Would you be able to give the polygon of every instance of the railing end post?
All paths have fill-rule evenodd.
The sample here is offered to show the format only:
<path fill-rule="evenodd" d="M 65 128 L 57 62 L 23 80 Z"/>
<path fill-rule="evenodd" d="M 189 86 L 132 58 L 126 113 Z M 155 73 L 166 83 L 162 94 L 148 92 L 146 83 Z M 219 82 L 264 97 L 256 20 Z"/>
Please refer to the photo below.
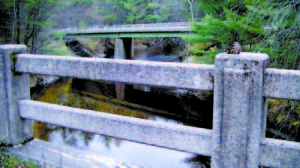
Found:
<path fill-rule="evenodd" d="M 266 54 L 252 53 L 242 53 L 238 54 L 232 54 L 222 53 L 217 55 L 215 59 L 214 93 L 214 108 L 213 129 L 212 142 L 213 146 L 212 157 L 212 167 L 258 167 L 260 151 L 260 140 L 262 135 L 264 120 L 264 109 L 263 86 L 264 69 L 267 68 L 269 58 Z"/>
<path fill-rule="evenodd" d="M 24 99 L 30 99 L 30 92 L 29 75 L 27 74 L 18 73 L 14 70 L 16 69 L 15 65 L 17 61 L 17 54 L 26 53 L 28 48 L 24 45 L 0 45 L 0 101 L 0 120 L 1 118 L 0 127 L 0 143 L 8 145 L 18 145 L 32 139 L 33 138 L 32 127 L 32 121 L 21 119 L 19 116 L 19 108 L 18 101 Z"/>

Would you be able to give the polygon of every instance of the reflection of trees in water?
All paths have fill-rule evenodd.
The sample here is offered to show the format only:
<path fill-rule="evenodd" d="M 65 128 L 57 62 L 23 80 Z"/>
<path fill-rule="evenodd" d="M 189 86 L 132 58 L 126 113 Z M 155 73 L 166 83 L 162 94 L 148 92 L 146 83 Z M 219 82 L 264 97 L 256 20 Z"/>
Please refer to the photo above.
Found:
<path fill-rule="evenodd" d="M 47 141 L 49 140 L 49 136 L 53 131 L 53 130 L 48 128 L 46 123 L 36 122 L 38 121 L 34 122 L 33 126 L 33 130 L 34 136 L 35 137 L 42 140 Z"/>
<path fill-rule="evenodd" d="M 120 146 L 123 141 L 122 139 L 105 136 L 101 136 L 104 138 L 102 138 L 104 142 L 106 147 L 109 149 L 110 149 L 110 146 L 113 142 L 117 147 L 121 147 Z"/>
<path fill-rule="evenodd" d="M 84 144 L 87 146 L 89 146 L 89 144 L 94 138 L 94 134 L 93 134 L 89 132 L 81 132 L 82 136 L 83 134 Z"/>
<path fill-rule="evenodd" d="M 98 95 L 102 98 L 98 100 L 85 96 L 77 92 L 73 92 L 71 88 L 72 83 L 73 79 L 67 79 L 61 83 L 57 83 L 53 84 L 49 87 L 38 93 L 34 93 L 31 98 L 38 101 L 51 103 L 80 108 L 116 114 L 146 119 L 149 118 L 149 114 L 145 113 L 141 111 L 135 110 L 119 105 L 114 101 L 113 97 L 107 97 L 102 95 Z M 66 128 L 58 127 L 54 129 L 49 128 L 46 123 L 34 123 L 34 137 L 47 141 L 49 140 L 49 134 L 57 129 L 61 130 L 61 135 L 63 140 L 70 145 L 74 145 L 76 146 L 79 140 L 75 134 L 74 130 Z M 90 142 L 94 139 L 94 134 L 86 132 L 81 132 L 79 136 L 83 138 L 84 145 L 88 146 Z M 111 142 L 114 142 L 116 146 L 120 146 L 122 140 L 109 137 L 105 137 L 103 140 L 108 148 Z M 102 92 L 108 94 L 106 90 L 111 90 L 102 87 Z M 93 87 L 89 86 L 88 88 L 93 91 L 97 91 Z M 108 84 L 109 87 L 113 87 Z"/>
<path fill-rule="evenodd" d="M 70 86 L 72 83 L 72 78 L 66 82 L 61 84 L 57 84 L 53 85 L 46 89 L 38 95 L 33 95 L 31 99 L 51 103 L 58 104 L 80 108 L 106 112 L 111 113 L 134 117 L 147 119 L 151 117 L 149 114 L 137 109 L 142 109 L 137 106 L 137 108 L 129 108 L 129 102 L 122 102 L 114 100 L 113 98 L 101 95 L 96 95 L 89 94 L 90 96 L 85 96 L 82 91 L 81 94 L 72 92 L 72 88 Z M 49 134 L 54 131 L 60 130 L 61 136 L 64 142 L 68 144 L 68 145 L 77 146 L 79 142 L 83 142 L 87 146 L 94 140 L 97 135 L 91 133 L 78 131 L 71 129 L 59 127 L 54 128 L 50 128 L 44 123 L 39 123 L 34 125 L 34 137 L 47 141 L 49 140 Z M 195 157 L 186 159 L 185 162 L 190 164 L 194 167 L 210 167 L 209 164 L 210 160 L 201 159 L 201 156 L 196 155 Z M 123 140 L 105 136 L 100 136 L 99 139 L 102 143 L 104 142 L 106 147 L 109 148 L 114 144 L 119 148 Z M 169 100 L 168 97 L 163 97 L 164 94 L 155 94 L 156 98 L 161 98 L 162 101 Z M 195 107 L 199 107 L 199 101 L 195 101 Z M 191 100 L 187 98 L 186 100 L 191 104 Z M 154 99 L 149 99 L 148 103 L 152 101 Z M 173 105 L 174 107 L 174 102 L 170 101 Z M 90 90 L 95 91 L 92 87 Z M 184 101 L 185 99 L 180 100 Z M 95 96 L 95 98 L 91 97 Z"/>
<path fill-rule="evenodd" d="M 79 131 L 67 128 L 60 127 L 62 139 L 65 143 L 72 146 L 78 146 L 78 142 L 83 142 L 85 146 L 89 146 L 90 142 L 95 139 L 95 134 L 88 132 Z M 122 139 L 110 137 L 106 136 L 98 135 L 100 140 L 104 143 L 108 150 L 113 142 L 119 148 L 123 140 Z"/>
<path fill-rule="evenodd" d="M 71 129 L 61 127 L 60 129 L 61 131 L 61 135 L 64 142 L 70 145 L 74 146 L 78 146 L 77 143 L 82 140 L 78 139 L 79 137 L 82 138 L 83 143 L 84 141 L 85 146 L 89 146 L 89 143 L 93 140 L 95 135 L 92 133 L 80 131 L 78 131 Z"/>
<path fill-rule="evenodd" d="M 77 146 L 78 140 L 75 136 L 76 135 L 72 135 L 74 134 L 74 130 L 66 128 L 60 128 L 62 136 L 63 141 L 67 144 L 73 146 Z"/>
<path fill-rule="evenodd" d="M 191 168 L 210 168 L 211 158 L 206 156 L 198 155 L 194 155 L 193 157 L 187 158 L 183 161 L 186 163 L 187 163 L 191 164 Z"/>

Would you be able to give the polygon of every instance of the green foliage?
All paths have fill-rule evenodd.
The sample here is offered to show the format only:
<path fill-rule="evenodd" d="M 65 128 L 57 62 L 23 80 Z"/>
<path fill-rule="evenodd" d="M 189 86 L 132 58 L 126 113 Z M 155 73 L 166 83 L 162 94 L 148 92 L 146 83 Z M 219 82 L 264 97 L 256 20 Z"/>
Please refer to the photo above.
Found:
<path fill-rule="evenodd" d="M 61 39 L 65 37 L 65 33 L 58 31 L 53 31 L 52 33 L 54 37 Z"/>
<path fill-rule="evenodd" d="M 278 128 L 285 130 L 288 130 L 289 134 L 297 135 L 300 124 L 300 107 L 298 102 L 296 101 L 287 100 L 281 99 L 268 99 L 268 113 L 267 111 L 268 118 L 270 122 L 275 124 Z"/>
<path fill-rule="evenodd" d="M 45 51 L 43 52 L 48 55 L 52 55 L 69 56 L 74 56 L 74 53 L 71 52 L 70 49 L 67 48 L 63 40 L 61 39 L 57 40 L 55 40 L 51 41 L 51 43 L 47 45 L 43 46 L 42 51 Z"/>
<path fill-rule="evenodd" d="M 245 6 L 254 4 L 249 1 L 239 0 L 233 1 L 227 0 L 223 1 L 215 0 L 206 1 L 200 0 L 201 8 L 207 15 L 202 19 L 200 23 L 193 22 L 192 30 L 197 34 L 187 39 L 192 45 L 191 49 L 191 53 L 195 55 L 209 56 L 213 57 L 219 52 L 224 51 L 227 46 L 230 42 L 238 42 L 242 45 L 246 45 L 255 43 L 259 42 L 262 33 L 264 32 L 262 24 L 263 22 L 256 19 L 250 19 L 247 17 L 251 11 Z M 199 49 L 194 46 L 199 43 L 207 43 L 208 41 L 212 45 L 207 48 Z M 214 51 L 210 51 L 213 46 Z"/>
<path fill-rule="evenodd" d="M 34 25 L 38 26 L 42 28 L 49 27 L 51 26 L 51 24 L 47 22 L 41 22 L 33 20 L 27 19 L 26 22 L 28 24 Z"/>
<path fill-rule="evenodd" d="M 154 15 L 150 15 L 146 16 L 146 20 L 149 20 L 150 22 L 158 20 L 162 19 L 160 18 L 162 17 L 156 14 L 152 14 Z"/>
<path fill-rule="evenodd" d="M 144 0 L 122 0 L 124 1 L 115 0 L 101 1 L 103 0 L 100 1 L 102 5 L 101 7 L 100 5 L 97 11 L 103 15 L 106 21 L 105 22 L 106 24 L 110 23 L 115 24 L 120 24 L 118 23 L 124 24 L 147 23 L 160 22 L 164 20 L 168 19 L 171 14 L 169 9 L 167 7 L 170 3 L 171 2 L 165 0 L 162 2 L 157 1 L 153 0 L 146 1 Z M 112 20 L 112 16 L 115 16 Z M 108 20 L 107 18 L 109 18 L 109 22 Z"/>
<path fill-rule="evenodd" d="M 214 57 L 218 52 L 223 52 L 229 42 L 239 42 L 243 47 L 243 49 L 249 52 L 260 52 L 267 53 L 270 57 L 270 66 L 277 68 L 296 69 L 300 67 L 300 56 L 299 52 L 300 46 L 300 27 L 299 23 L 300 15 L 300 6 L 299 1 L 289 0 L 237 0 L 198 0 L 200 4 L 200 8 L 205 12 L 206 16 L 201 21 L 201 23 L 193 23 L 192 29 L 196 34 L 185 38 L 185 39 L 192 44 L 190 51 L 193 55 L 199 55 L 202 60 Z M 300 108 L 296 101 L 268 99 L 268 118 L 280 128 L 285 128 L 295 135 L 300 125 Z M 209 44 L 208 46 L 204 44 Z"/>
<path fill-rule="evenodd" d="M 264 21 L 265 26 L 270 28 L 262 34 L 263 38 L 256 49 L 257 52 L 266 52 L 270 57 L 270 62 L 273 67 L 288 69 L 296 69 L 300 66 L 300 62 L 299 53 L 300 43 L 299 39 L 300 37 L 299 12 L 300 8 L 299 1 L 289 0 L 284 0 L 279 1 L 275 0 L 269 0 L 262 3 L 261 1 L 253 6 L 249 6 L 253 14 L 252 15 L 259 19 Z"/>
<path fill-rule="evenodd" d="M 81 19 L 78 25 L 79 28 L 85 28 L 86 26 L 85 22 L 82 20 Z"/>
<path fill-rule="evenodd" d="M 8 156 L 3 154 L 1 150 L 1 147 L 0 150 L 0 167 L 7 168 L 13 168 L 18 167 L 22 165 L 26 168 L 35 168 L 39 166 L 35 163 L 26 161 L 27 160 L 21 160 L 14 156 Z"/>
<path fill-rule="evenodd" d="M 192 43 L 191 53 L 197 55 L 205 55 L 210 54 L 208 47 L 200 51 L 195 47 L 192 46 L 198 43 L 210 42 L 218 46 L 219 52 L 224 51 L 228 43 L 236 41 L 240 43 L 243 46 L 251 44 L 253 47 L 246 50 L 252 52 L 266 52 L 270 57 L 270 65 L 277 68 L 296 69 L 300 66 L 300 59 L 299 52 L 300 44 L 299 40 L 300 34 L 300 28 L 299 23 L 300 15 L 299 8 L 300 6 L 298 1 L 290 0 L 283 0 L 279 1 L 275 0 L 270 0 L 266 1 L 260 0 L 255 1 L 251 0 L 226 0 L 222 1 L 218 0 L 199 0 L 200 7 L 207 15 L 200 21 L 203 23 L 194 23 L 192 28 L 196 33 L 196 35 L 186 40 Z"/>
<path fill-rule="evenodd" d="M 112 14 L 109 14 L 105 16 L 105 22 L 110 22 L 118 20 L 117 19 L 116 15 Z"/>
<path fill-rule="evenodd" d="M 193 57 L 193 58 L 192 62 L 194 63 L 205 64 L 214 64 L 214 60 L 212 56 L 197 56 Z"/>

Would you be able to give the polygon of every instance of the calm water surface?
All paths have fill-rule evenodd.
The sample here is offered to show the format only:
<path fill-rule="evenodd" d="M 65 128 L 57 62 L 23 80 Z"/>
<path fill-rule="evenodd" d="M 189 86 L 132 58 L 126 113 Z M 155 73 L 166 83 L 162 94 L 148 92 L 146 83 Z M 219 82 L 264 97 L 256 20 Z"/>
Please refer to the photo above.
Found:
<path fill-rule="evenodd" d="M 93 110 L 151 120 L 159 122 L 166 122 L 172 124 L 188 125 L 211 128 L 211 115 L 206 116 L 202 115 L 198 116 L 193 109 L 201 109 L 202 105 L 207 103 L 207 101 L 201 102 L 192 96 L 178 97 L 177 93 L 169 89 L 153 88 L 145 92 L 142 87 L 130 85 L 125 85 L 125 96 L 124 100 L 118 100 L 116 95 L 114 83 L 104 82 L 99 82 L 75 79 L 63 79 L 46 88 L 35 89 L 31 99 L 40 101 Z M 43 123 L 36 122 L 34 125 L 34 131 L 35 137 L 52 143 L 67 145 L 82 150 L 91 152 L 125 162 L 147 167 L 159 168 L 164 167 L 181 168 L 208 167 L 209 158 L 193 154 L 146 145 L 119 139 L 60 127 Z M 157 61 L 174 62 L 178 62 L 178 56 L 172 56 L 168 57 L 161 55 L 152 56 L 154 55 L 143 53 L 136 56 L 135 59 Z M 212 114 L 212 109 L 203 106 L 202 110 L 207 114 Z M 204 118 L 208 120 L 205 125 L 201 124 Z"/>

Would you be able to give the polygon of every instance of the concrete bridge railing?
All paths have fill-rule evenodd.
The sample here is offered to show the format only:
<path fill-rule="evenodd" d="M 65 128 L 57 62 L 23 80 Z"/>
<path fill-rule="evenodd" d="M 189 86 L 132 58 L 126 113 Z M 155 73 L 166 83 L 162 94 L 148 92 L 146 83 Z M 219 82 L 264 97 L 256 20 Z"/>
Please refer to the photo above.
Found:
<path fill-rule="evenodd" d="M 134 24 L 118 25 L 106 26 L 100 25 L 91 26 L 83 28 L 75 28 L 77 27 L 69 28 L 59 29 L 56 31 L 66 32 L 66 33 L 70 32 L 79 31 L 103 31 L 112 30 L 125 29 L 134 30 L 144 28 L 152 28 L 150 29 L 157 28 L 179 28 L 181 27 L 187 29 L 190 27 L 191 23 L 187 22 L 175 22 L 173 23 L 162 23 L 144 24 Z"/>
<path fill-rule="evenodd" d="M 53 56 L 24 54 L 27 46 L 19 45 L 2 45 L 0 49 L 0 84 L 1 90 L 0 95 L 1 99 L 0 114 L 0 141 L 4 144 L 16 146 L 33 138 L 32 129 L 32 120 L 49 123 L 66 127 L 120 138 L 137 142 L 183 151 L 195 153 L 212 157 L 211 167 L 258 167 L 258 165 L 272 167 L 300 167 L 300 143 L 265 138 L 266 122 L 266 97 L 300 100 L 300 71 L 291 70 L 267 69 L 269 57 L 265 54 L 249 53 L 242 53 L 238 55 L 218 54 L 215 60 L 215 65 L 208 65 L 173 63 L 165 63 L 145 61 L 122 60 Z M 110 81 L 122 83 L 130 83 L 165 87 L 201 90 L 214 90 L 213 130 L 179 125 L 175 125 L 128 117 L 39 102 L 30 100 L 29 85 L 29 74 L 37 74 Z"/>

